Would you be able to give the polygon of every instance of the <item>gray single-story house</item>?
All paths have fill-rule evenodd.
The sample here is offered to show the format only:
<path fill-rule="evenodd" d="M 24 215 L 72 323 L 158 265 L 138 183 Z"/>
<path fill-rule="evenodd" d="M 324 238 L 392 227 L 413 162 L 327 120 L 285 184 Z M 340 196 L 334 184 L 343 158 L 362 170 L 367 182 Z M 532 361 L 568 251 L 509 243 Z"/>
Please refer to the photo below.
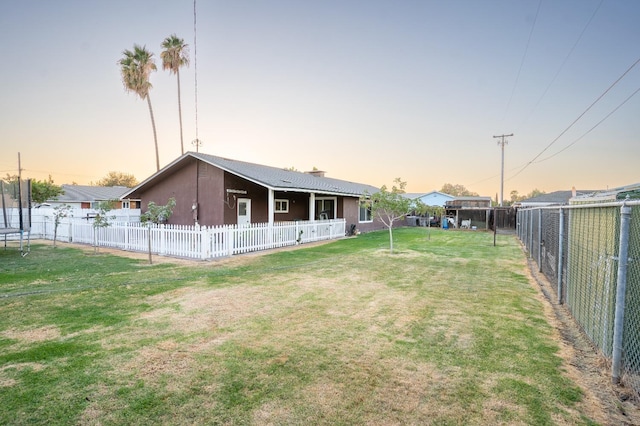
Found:
<path fill-rule="evenodd" d="M 451 195 L 434 190 L 430 192 L 426 193 L 408 193 L 404 194 L 405 197 L 414 200 L 420 200 L 424 205 L 431 206 L 437 206 L 444 207 L 447 201 L 455 200 L 455 197 Z"/>
<path fill-rule="evenodd" d="M 121 196 L 132 189 L 124 186 L 113 186 L 109 187 L 101 186 L 77 185 L 63 184 L 61 186 L 63 193 L 55 198 L 46 201 L 46 205 L 57 206 L 62 204 L 66 204 L 76 208 L 88 209 L 97 208 L 100 202 L 109 201 L 117 201 L 116 205 L 112 206 L 115 208 L 129 208 L 134 209 L 139 208 L 139 199 L 124 198 Z"/>
<path fill-rule="evenodd" d="M 345 218 L 347 230 L 353 226 L 363 232 L 383 228 L 382 224 L 372 218 L 371 211 L 360 199 L 363 195 L 376 193 L 378 189 L 369 185 L 325 177 L 322 171 L 300 172 L 235 160 L 196 152 L 187 152 L 121 196 L 121 199 L 140 199 L 142 212 L 147 211 L 150 201 L 163 206 L 173 197 L 177 202 L 168 223 L 174 224 L 212 226 L 258 223 L 270 223 L 286 221 Z"/>

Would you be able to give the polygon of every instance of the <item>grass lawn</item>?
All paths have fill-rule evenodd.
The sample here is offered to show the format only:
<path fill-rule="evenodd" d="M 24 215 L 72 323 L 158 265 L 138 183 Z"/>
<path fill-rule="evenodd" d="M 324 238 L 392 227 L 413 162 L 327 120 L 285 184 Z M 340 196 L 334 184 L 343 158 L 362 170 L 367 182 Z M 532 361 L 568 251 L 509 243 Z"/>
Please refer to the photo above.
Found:
<path fill-rule="evenodd" d="M 388 253 L 388 233 L 378 232 L 316 246 L 218 262 L 146 265 L 145 261 L 74 248 L 33 244 L 31 253 L 23 259 L 14 247 L 0 253 L 0 424 L 324 424 L 328 425 L 391 424 L 483 425 L 488 424 L 594 424 L 598 421 L 584 402 L 584 393 L 567 375 L 537 290 L 530 282 L 524 256 L 514 236 L 499 236 L 496 248 L 491 233 L 432 230 L 428 241 L 425 228 L 403 228 L 394 232 L 394 254 Z"/>

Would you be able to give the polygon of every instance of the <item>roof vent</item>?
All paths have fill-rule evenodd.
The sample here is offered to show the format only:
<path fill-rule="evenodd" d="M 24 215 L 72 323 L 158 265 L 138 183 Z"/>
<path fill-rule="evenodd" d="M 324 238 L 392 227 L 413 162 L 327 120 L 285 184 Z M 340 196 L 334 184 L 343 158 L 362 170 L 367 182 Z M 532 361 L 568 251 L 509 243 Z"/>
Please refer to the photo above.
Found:
<path fill-rule="evenodd" d="M 317 170 L 314 170 L 305 172 L 306 173 L 316 177 L 325 177 L 325 171 Z"/>

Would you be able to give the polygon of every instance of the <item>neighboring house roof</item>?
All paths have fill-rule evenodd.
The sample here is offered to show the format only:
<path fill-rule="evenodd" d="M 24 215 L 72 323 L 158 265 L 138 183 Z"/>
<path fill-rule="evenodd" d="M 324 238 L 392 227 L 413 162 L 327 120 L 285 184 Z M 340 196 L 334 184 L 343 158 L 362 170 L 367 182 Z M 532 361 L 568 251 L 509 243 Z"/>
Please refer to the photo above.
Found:
<path fill-rule="evenodd" d="M 451 195 L 437 191 L 432 191 L 427 193 L 407 193 L 403 194 L 403 196 L 413 201 L 419 200 L 421 202 L 426 205 L 433 206 L 445 206 L 446 202 L 454 199 L 455 197 Z"/>
<path fill-rule="evenodd" d="M 440 196 L 445 198 L 454 199 L 455 197 L 451 195 L 437 191 L 429 191 L 431 192 L 423 193 L 408 193 L 402 194 L 407 198 L 412 199 L 425 198 L 423 197 L 434 196 Z"/>
<path fill-rule="evenodd" d="M 573 196 L 573 190 L 562 190 L 549 193 L 542 194 L 522 201 L 516 204 L 523 207 L 532 206 L 559 205 L 567 204 Z M 579 195 L 591 194 L 597 191 L 589 190 L 576 190 L 574 194 Z"/>
<path fill-rule="evenodd" d="M 612 202 L 626 199 L 627 197 L 630 199 L 640 199 L 640 183 L 636 183 L 616 188 L 598 191 L 593 191 L 590 193 L 581 195 L 577 195 L 570 200 L 571 204 L 598 202 Z"/>
<path fill-rule="evenodd" d="M 406 198 L 414 200 L 415 199 L 419 198 L 423 195 L 425 195 L 422 193 L 403 193 L 402 196 Z"/>
<path fill-rule="evenodd" d="M 372 194 L 380 190 L 370 185 L 319 176 L 306 173 L 241 161 L 195 152 L 188 152 L 183 155 L 132 189 L 123 194 L 122 199 L 142 187 L 189 157 L 197 159 L 235 175 L 276 191 L 288 191 L 311 192 L 336 195 L 360 196 L 366 193 Z"/>
<path fill-rule="evenodd" d="M 475 196 L 454 196 L 452 201 L 491 201 L 491 197 Z"/>
<path fill-rule="evenodd" d="M 105 187 L 101 186 L 73 185 L 63 184 L 61 186 L 64 192 L 64 193 L 52 200 L 48 200 L 62 203 L 79 202 L 91 202 L 113 200 L 120 199 L 122 195 L 130 190 L 130 188 L 122 186 Z"/>

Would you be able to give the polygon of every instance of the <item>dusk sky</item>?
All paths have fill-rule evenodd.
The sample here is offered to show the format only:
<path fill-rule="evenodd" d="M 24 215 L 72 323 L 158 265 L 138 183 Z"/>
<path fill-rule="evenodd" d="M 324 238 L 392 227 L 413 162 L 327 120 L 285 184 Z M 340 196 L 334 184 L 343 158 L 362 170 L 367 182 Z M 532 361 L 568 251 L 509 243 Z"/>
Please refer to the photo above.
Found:
<path fill-rule="evenodd" d="M 272 1 L 197 1 L 196 37 L 194 41 L 194 0 L 151 1 L 89 0 L 65 1 L 3 0 L 0 4 L 1 67 L 0 72 L 0 176 L 17 173 L 17 158 L 20 151 L 24 176 L 43 180 L 51 175 L 56 184 L 95 182 L 113 171 L 133 174 L 141 182 L 156 171 L 152 127 L 146 102 L 124 90 L 118 63 L 123 51 L 142 44 L 154 53 L 158 70 L 151 75 L 151 99 L 157 126 L 161 168 L 180 156 L 176 77 L 161 69 L 161 42 L 173 33 L 189 44 L 191 65 L 181 70 L 183 123 L 186 148 L 196 137 L 196 90 L 197 86 L 197 137 L 204 142 L 199 151 L 233 159 L 304 171 L 317 167 L 330 177 L 381 186 L 401 177 L 410 193 L 438 190 L 445 183 L 460 184 L 481 195 L 494 197 L 500 192 L 500 148 L 494 135 L 513 134 L 505 148 L 505 200 L 513 189 L 524 195 L 535 188 L 548 192 L 571 189 L 602 189 L 640 182 L 640 95 L 633 96 L 640 82 L 640 32 L 640 1 L 628 0 Z"/>

